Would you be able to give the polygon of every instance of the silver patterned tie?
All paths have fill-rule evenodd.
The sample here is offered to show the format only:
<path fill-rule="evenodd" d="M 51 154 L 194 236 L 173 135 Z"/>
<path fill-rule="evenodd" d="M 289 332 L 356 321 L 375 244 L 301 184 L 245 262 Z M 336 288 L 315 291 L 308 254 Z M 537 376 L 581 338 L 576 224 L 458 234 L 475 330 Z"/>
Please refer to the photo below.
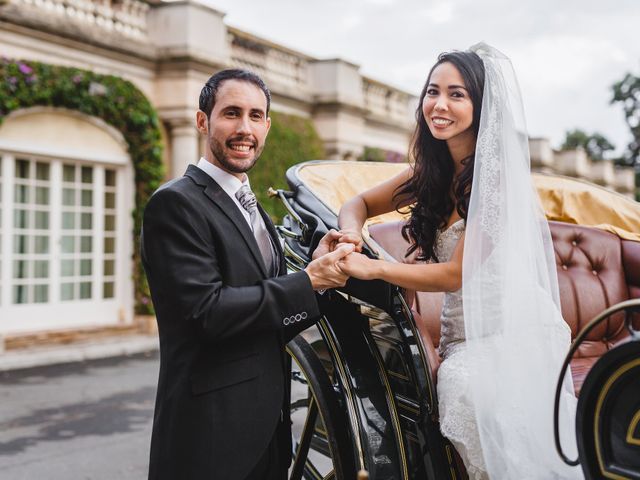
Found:
<path fill-rule="evenodd" d="M 268 273 L 271 274 L 275 271 L 274 258 L 275 258 L 271 241 L 263 219 L 260 214 L 257 204 L 257 200 L 254 194 L 248 185 L 243 185 L 235 194 L 236 198 L 243 207 L 250 215 L 250 221 L 252 229 L 263 259 Z"/>

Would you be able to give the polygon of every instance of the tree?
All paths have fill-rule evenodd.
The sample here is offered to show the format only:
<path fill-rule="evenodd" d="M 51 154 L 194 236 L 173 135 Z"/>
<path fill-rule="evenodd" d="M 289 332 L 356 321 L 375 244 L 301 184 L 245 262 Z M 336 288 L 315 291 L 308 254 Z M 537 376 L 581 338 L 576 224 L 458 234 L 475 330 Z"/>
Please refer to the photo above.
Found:
<path fill-rule="evenodd" d="M 623 79 L 613 85 L 613 97 L 610 103 L 622 103 L 626 121 L 631 131 L 633 139 L 628 145 L 627 149 L 623 156 L 616 163 L 621 165 L 634 166 L 636 171 L 636 199 L 640 200 L 640 172 L 640 78 L 628 72 Z"/>
<path fill-rule="evenodd" d="M 561 150 L 571 150 L 580 147 L 584 149 L 590 158 L 594 160 L 599 161 L 606 159 L 608 157 L 607 152 L 614 150 L 615 146 L 606 138 L 602 135 L 598 133 L 589 134 L 579 129 L 575 129 L 570 131 L 566 132 L 565 140 L 561 147 Z"/>
<path fill-rule="evenodd" d="M 636 171 L 640 170 L 640 78 L 628 72 L 622 80 L 613 85 L 613 97 L 610 103 L 622 103 L 626 121 L 631 131 L 633 139 L 629 144 L 628 148 L 623 157 L 621 163 L 632 166 L 636 166 Z"/>

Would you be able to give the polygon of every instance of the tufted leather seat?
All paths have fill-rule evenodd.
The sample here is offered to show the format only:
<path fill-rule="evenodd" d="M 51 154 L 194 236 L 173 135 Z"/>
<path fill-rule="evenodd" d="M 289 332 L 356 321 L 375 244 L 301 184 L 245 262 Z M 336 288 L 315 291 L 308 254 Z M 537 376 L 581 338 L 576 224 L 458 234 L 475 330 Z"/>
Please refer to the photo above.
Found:
<path fill-rule="evenodd" d="M 593 228 L 558 222 L 549 222 L 556 258 L 562 313 L 572 332 L 572 339 L 598 314 L 610 306 L 631 298 L 640 298 L 640 243 L 621 239 L 613 234 Z M 605 352 L 628 337 L 628 333 L 624 327 L 622 315 L 614 316 L 593 331 L 581 346 L 571 365 L 575 389 L 578 394 L 586 376 L 593 365 Z M 432 375 L 435 382 L 440 360 L 437 351 L 440 335 L 440 314 L 443 293 L 414 292 L 408 291 L 406 297 L 414 312 L 416 321 L 432 366 Z M 404 258 L 408 244 L 401 236 L 402 221 L 369 226 L 371 237 L 399 262 L 414 263 L 414 257 Z M 640 328 L 640 315 L 634 319 L 634 328 Z"/>

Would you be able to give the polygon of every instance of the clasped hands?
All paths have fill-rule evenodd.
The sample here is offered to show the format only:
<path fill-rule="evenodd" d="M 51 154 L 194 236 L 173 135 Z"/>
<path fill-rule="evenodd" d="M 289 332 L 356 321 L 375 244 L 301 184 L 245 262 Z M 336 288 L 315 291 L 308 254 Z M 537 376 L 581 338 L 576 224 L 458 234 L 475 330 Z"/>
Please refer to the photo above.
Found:
<path fill-rule="evenodd" d="M 354 277 L 365 280 L 375 278 L 377 260 L 373 260 L 361 254 L 363 241 L 359 232 L 348 230 L 337 231 L 332 229 L 321 239 L 313 254 L 312 260 L 305 270 L 309 276 L 314 290 L 321 290 L 344 286 L 349 277 Z"/>

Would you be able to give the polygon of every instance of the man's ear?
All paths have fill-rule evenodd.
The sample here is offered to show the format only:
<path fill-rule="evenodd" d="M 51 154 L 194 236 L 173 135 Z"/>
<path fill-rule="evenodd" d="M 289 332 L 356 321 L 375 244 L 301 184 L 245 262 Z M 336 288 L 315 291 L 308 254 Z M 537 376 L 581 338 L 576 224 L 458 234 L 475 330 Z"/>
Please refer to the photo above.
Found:
<path fill-rule="evenodd" d="M 203 111 L 199 110 L 198 110 L 196 114 L 196 126 L 198 130 L 201 134 L 206 135 L 208 134 L 209 126 L 209 120 L 207 116 Z"/>
<path fill-rule="evenodd" d="M 267 117 L 266 122 L 267 129 L 266 133 L 268 134 L 269 130 L 270 130 L 271 122 L 271 118 L 269 117 Z"/>

